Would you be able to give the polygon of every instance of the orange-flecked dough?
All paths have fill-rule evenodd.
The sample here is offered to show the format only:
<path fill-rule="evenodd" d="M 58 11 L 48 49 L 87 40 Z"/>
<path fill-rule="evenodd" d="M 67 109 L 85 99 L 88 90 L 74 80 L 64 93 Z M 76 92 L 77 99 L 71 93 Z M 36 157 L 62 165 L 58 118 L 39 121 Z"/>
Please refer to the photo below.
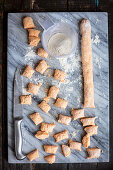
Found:
<path fill-rule="evenodd" d="M 88 155 L 87 159 L 95 158 L 99 158 L 101 153 L 101 149 L 97 148 L 88 148 L 86 149 L 88 153 Z"/>
<path fill-rule="evenodd" d="M 20 96 L 20 104 L 31 105 L 32 103 L 31 95 L 24 95 Z"/>
<path fill-rule="evenodd" d="M 29 45 L 32 46 L 37 46 L 40 41 L 40 37 L 36 37 L 30 36 L 29 39 Z"/>
<path fill-rule="evenodd" d="M 69 147 L 66 145 L 62 145 L 61 148 L 62 146 L 62 151 L 65 157 L 68 157 L 69 156 L 71 152 Z"/>
<path fill-rule="evenodd" d="M 70 139 L 69 142 L 69 147 L 72 149 L 76 150 L 81 151 L 81 143 L 80 142 L 72 141 L 72 139 Z"/>
<path fill-rule="evenodd" d="M 44 149 L 46 153 L 48 153 L 55 154 L 58 148 L 58 146 L 54 145 L 44 145 Z"/>
<path fill-rule="evenodd" d="M 38 92 L 41 85 L 40 83 L 36 84 L 30 83 L 28 83 L 27 92 L 32 93 L 30 94 L 36 95 Z"/>
<path fill-rule="evenodd" d="M 35 150 L 26 155 L 29 160 L 29 161 L 33 161 L 33 160 L 38 158 L 39 157 L 38 150 L 38 149 Z"/>
<path fill-rule="evenodd" d="M 46 58 L 48 57 L 48 53 L 42 48 L 38 48 L 37 55 L 38 53 L 38 56 Z"/>
<path fill-rule="evenodd" d="M 40 31 L 35 29 L 28 29 L 29 35 L 29 37 L 39 37 L 39 35 Z"/>
<path fill-rule="evenodd" d="M 69 125 L 71 121 L 71 117 L 69 116 L 64 115 L 60 114 L 58 116 L 58 122 L 64 124 L 65 125 Z"/>
<path fill-rule="evenodd" d="M 35 26 L 32 18 L 30 17 L 25 17 L 23 20 L 23 24 L 25 29 L 34 28 L 35 28 Z"/>
<path fill-rule="evenodd" d="M 51 86 L 48 92 L 48 97 L 55 99 L 56 99 L 57 96 L 59 92 L 59 88 L 55 86 Z"/>
<path fill-rule="evenodd" d="M 68 131 L 66 130 L 63 131 L 56 134 L 54 134 L 54 137 L 57 143 L 58 142 L 60 141 L 68 138 Z"/>
<path fill-rule="evenodd" d="M 96 117 L 90 117 L 86 118 L 81 118 L 80 121 L 82 122 L 83 126 L 86 126 L 95 125 L 95 121 L 94 123 Z"/>
<path fill-rule="evenodd" d="M 29 115 L 32 120 L 35 124 L 36 125 L 37 125 L 43 122 L 43 118 L 41 117 L 39 113 L 34 113 Z"/>
<path fill-rule="evenodd" d="M 34 70 L 28 65 L 27 65 L 24 70 L 22 74 L 22 76 L 26 77 L 30 79 L 32 76 L 34 72 Z"/>
<path fill-rule="evenodd" d="M 51 124 L 53 123 L 46 123 L 45 122 L 41 123 L 41 125 L 40 130 L 43 131 L 48 132 L 46 133 L 52 132 L 56 125 L 54 124 L 56 123 Z"/>
<path fill-rule="evenodd" d="M 80 25 L 80 29 L 82 37 L 81 43 L 82 55 L 82 63 L 84 82 L 84 107 L 95 108 L 94 101 L 94 91 L 93 74 L 92 58 L 92 54 L 91 37 L 91 26 L 89 20 L 85 19 L 83 19 Z"/>
<path fill-rule="evenodd" d="M 66 75 L 67 74 L 63 71 L 56 69 L 54 73 L 54 78 L 62 82 L 64 82 Z"/>
<path fill-rule="evenodd" d="M 72 115 L 74 120 L 76 120 L 76 119 L 84 117 L 84 109 L 72 109 L 71 115 Z"/>
<path fill-rule="evenodd" d="M 46 70 L 48 67 L 48 66 L 45 60 L 41 60 L 37 66 L 36 66 L 35 70 L 41 74 L 43 74 Z"/>
<path fill-rule="evenodd" d="M 55 104 L 53 104 L 57 107 L 62 108 L 60 109 L 65 109 L 66 108 L 68 103 L 65 99 L 57 98 Z"/>
<path fill-rule="evenodd" d="M 47 155 L 49 156 L 45 156 L 44 158 L 49 164 L 53 164 L 55 161 L 55 155 Z"/>
<path fill-rule="evenodd" d="M 47 101 L 43 101 L 39 104 L 38 105 L 41 109 L 42 110 L 46 113 L 52 108 L 49 106 L 50 105 L 45 102 Z"/>
<path fill-rule="evenodd" d="M 41 139 L 45 139 L 49 137 L 49 134 L 47 132 L 43 131 L 37 131 L 36 135 L 34 136 L 37 138 L 43 140 Z"/>
<path fill-rule="evenodd" d="M 93 135 L 97 135 L 97 132 L 98 126 L 94 125 L 90 126 L 88 126 L 83 129 L 86 131 L 87 135 L 88 133 L 91 137 Z"/>
<path fill-rule="evenodd" d="M 89 148 L 87 147 L 90 146 L 90 136 L 91 135 L 87 134 L 82 138 L 82 143 L 85 148 Z"/>

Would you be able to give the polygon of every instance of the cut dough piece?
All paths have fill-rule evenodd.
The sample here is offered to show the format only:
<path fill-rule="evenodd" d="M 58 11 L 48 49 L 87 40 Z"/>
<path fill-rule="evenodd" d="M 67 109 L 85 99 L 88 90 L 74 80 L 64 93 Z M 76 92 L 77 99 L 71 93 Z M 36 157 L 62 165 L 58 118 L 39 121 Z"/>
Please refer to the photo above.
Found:
<path fill-rule="evenodd" d="M 35 26 L 32 18 L 30 17 L 25 17 L 23 20 L 23 24 L 25 29 L 34 28 L 35 28 Z"/>
<path fill-rule="evenodd" d="M 92 58 L 92 54 L 91 37 L 91 26 L 89 20 L 85 19 L 83 19 L 80 25 L 80 29 L 82 36 L 81 44 L 82 54 L 82 63 L 84 82 L 84 107 L 95 108 L 94 101 L 94 90 L 93 77 L 93 73 Z"/>
<path fill-rule="evenodd" d="M 65 109 L 66 108 L 68 103 L 65 99 L 57 98 L 57 99 L 54 105 L 57 107 L 62 108 L 60 109 Z"/>
<path fill-rule="evenodd" d="M 31 93 L 35 95 L 37 94 L 41 85 L 40 83 L 36 84 L 30 83 L 28 85 L 27 92 Z"/>
<path fill-rule="evenodd" d="M 76 119 L 84 117 L 84 109 L 72 109 L 71 115 L 72 115 L 74 120 L 76 120 Z"/>
<path fill-rule="evenodd" d="M 58 122 L 64 124 L 65 125 L 69 125 L 71 121 L 71 117 L 69 116 L 67 116 L 60 114 L 58 116 Z"/>
<path fill-rule="evenodd" d="M 39 35 L 40 31 L 35 29 L 28 29 L 29 35 L 29 37 L 39 37 Z"/>
<path fill-rule="evenodd" d="M 30 79 L 32 76 L 34 72 L 34 71 L 28 64 L 25 68 L 25 69 L 22 74 L 22 76 L 26 77 Z"/>
<path fill-rule="evenodd" d="M 54 134 L 54 139 L 55 137 L 57 143 L 58 142 L 60 141 L 68 138 L 68 131 L 66 130 L 63 131 L 56 134 Z"/>
<path fill-rule="evenodd" d="M 93 135 L 97 135 L 97 132 L 98 126 L 94 125 L 90 126 L 88 126 L 83 129 L 86 131 L 87 135 L 88 133 L 91 137 Z"/>
<path fill-rule="evenodd" d="M 47 155 L 49 156 L 45 156 L 44 158 L 49 164 L 53 164 L 55 161 L 55 155 Z"/>
<path fill-rule="evenodd" d="M 40 37 L 29 37 L 29 45 L 33 46 L 37 46 L 40 40 Z"/>
<path fill-rule="evenodd" d="M 48 66 L 45 60 L 41 60 L 38 65 L 37 65 L 35 69 L 37 69 L 35 70 L 41 74 L 43 74 L 46 70 L 48 67 Z"/>
<path fill-rule="evenodd" d="M 59 88 L 55 86 L 54 86 L 50 87 L 50 88 L 48 92 L 48 97 L 55 99 L 56 99 L 57 96 L 59 92 Z"/>
<path fill-rule="evenodd" d="M 50 97 L 47 96 L 47 97 L 42 98 L 48 103 L 50 101 Z"/>
<path fill-rule="evenodd" d="M 81 143 L 80 142 L 72 141 L 72 139 L 70 139 L 69 142 L 69 147 L 72 149 L 76 150 L 81 151 Z"/>
<path fill-rule="evenodd" d="M 88 118 L 83 118 L 79 120 L 82 122 L 83 126 L 95 125 L 95 123 L 94 122 L 96 117 L 92 117 Z"/>
<path fill-rule="evenodd" d="M 69 156 L 71 152 L 69 147 L 66 145 L 62 145 L 61 148 L 62 146 L 62 151 L 65 157 L 68 157 Z"/>
<path fill-rule="evenodd" d="M 82 142 L 82 143 L 85 148 L 89 148 L 87 147 L 90 146 L 90 136 L 91 135 L 87 134 L 83 137 Z"/>
<path fill-rule="evenodd" d="M 58 146 L 54 145 L 44 145 L 44 149 L 46 153 L 50 153 L 55 154 L 58 148 Z"/>
<path fill-rule="evenodd" d="M 62 82 L 64 82 L 66 75 L 67 74 L 63 71 L 56 69 L 54 73 L 54 78 Z"/>
<path fill-rule="evenodd" d="M 87 150 L 89 157 L 88 155 L 87 159 L 95 158 L 99 158 L 101 153 L 101 149 L 97 148 L 89 148 L 85 149 Z"/>
<path fill-rule="evenodd" d="M 47 132 L 43 131 L 37 131 L 37 135 L 36 133 L 35 137 L 42 140 L 43 139 L 45 139 L 49 137 L 49 134 Z"/>
<path fill-rule="evenodd" d="M 40 130 L 43 131 L 44 131 L 48 133 L 53 131 L 54 127 L 56 126 L 55 123 L 51 124 L 52 123 L 41 123 L 41 127 Z"/>
<path fill-rule="evenodd" d="M 46 113 L 52 108 L 49 106 L 50 105 L 45 102 L 47 101 L 43 101 L 39 104 L 38 105 L 41 109 L 42 110 Z"/>
<path fill-rule="evenodd" d="M 26 155 L 29 160 L 29 161 L 33 161 L 33 160 L 38 158 L 39 157 L 38 150 L 38 149 L 35 150 Z"/>
<path fill-rule="evenodd" d="M 48 53 L 42 48 L 38 48 L 38 53 L 37 51 L 38 56 L 46 58 L 48 57 Z"/>
<path fill-rule="evenodd" d="M 29 115 L 32 120 L 35 124 L 36 125 L 37 125 L 43 122 L 43 118 L 41 117 L 39 113 L 34 113 Z"/>
<path fill-rule="evenodd" d="M 32 103 L 31 95 L 23 95 L 21 96 L 20 97 L 20 104 L 22 104 L 31 105 Z"/>

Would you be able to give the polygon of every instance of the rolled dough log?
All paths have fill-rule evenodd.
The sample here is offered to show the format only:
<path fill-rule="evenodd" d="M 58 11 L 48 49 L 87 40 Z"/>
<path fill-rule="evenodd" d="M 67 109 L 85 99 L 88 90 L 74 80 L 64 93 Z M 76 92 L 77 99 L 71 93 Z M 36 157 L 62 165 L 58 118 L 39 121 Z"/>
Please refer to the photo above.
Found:
<path fill-rule="evenodd" d="M 84 86 L 84 107 L 93 108 L 95 108 L 94 101 L 94 91 L 93 76 L 93 72 L 92 59 L 92 55 L 91 38 L 91 26 L 89 20 L 85 19 L 83 19 L 80 25 L 80 31 L 82 35 L 81 45 L 82 55 L 82 66 L 83 70 Z"/>

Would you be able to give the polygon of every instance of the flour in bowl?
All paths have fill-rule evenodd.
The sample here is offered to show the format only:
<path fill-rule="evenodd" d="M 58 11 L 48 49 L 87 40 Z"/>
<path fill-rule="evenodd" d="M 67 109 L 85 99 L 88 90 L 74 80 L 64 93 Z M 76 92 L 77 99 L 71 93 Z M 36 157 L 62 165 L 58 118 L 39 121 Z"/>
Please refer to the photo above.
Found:
<path fill-rule="evenodd" d="M 48 42 L 48 49 L 51 53 L 52 55 L 56 56 L 60 56 L 68 54 L 72 49 L 72 42 L 71 40 L 66 34 L 62 33 L 57 33 L 52 36 L 51 37 Z"/>

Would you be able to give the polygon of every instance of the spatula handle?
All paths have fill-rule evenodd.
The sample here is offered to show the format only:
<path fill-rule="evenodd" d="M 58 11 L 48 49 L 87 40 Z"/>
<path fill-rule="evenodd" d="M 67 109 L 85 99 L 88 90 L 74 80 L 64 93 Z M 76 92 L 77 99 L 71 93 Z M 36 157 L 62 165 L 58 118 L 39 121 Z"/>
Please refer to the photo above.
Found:
<path fill-rule="evenodd" d="M 22 136 L 21 125 L 22 119 L 18 120 L 17 118 L 15 121 L 15 150 L 16 158 L 19 160 L 21 160 L 25 158 L 27 156 L 23 155 L 22 150 Z"/>

